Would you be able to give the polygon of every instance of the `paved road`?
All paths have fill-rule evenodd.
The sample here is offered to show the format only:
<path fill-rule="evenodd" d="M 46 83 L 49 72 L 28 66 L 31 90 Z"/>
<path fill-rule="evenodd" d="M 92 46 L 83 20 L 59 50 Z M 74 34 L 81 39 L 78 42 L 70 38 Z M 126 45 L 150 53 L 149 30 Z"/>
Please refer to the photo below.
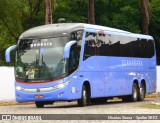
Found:
<path fill-rule="evenodd" d="M 75 101 L 71 102 L 57 102 L 53 104 L 55 105 L 47 105 L 43 108 L 36 108 L 34 104 L 26 105 L 16 105 L 4 106 L 0 106 L 0 114 L 160 114 L 160 109 L 154 109 L 140 108 L 139 106 L 143 105 L 144 104 L 148 104 L 154 101 L 160 100 L 160 99 L 156 98 L 151 98 L 153 99 L 146 99 L 142 102 L 130 103 L 125 103 L 120 100 L 113 100 L 108 102 L 104 104 L 95 105 L 91 105 L 84 107 L 77 107 L 77 103 Z M 87 121 L 70 121 L 66 120 L 64 121 L 54 121 L 54 123 L 57 122 L 73 123 L 75 122 L 79 123 L 84 122 L 91 123 L 96 121 L 91 120 Z M 110 120 L 104 121 L 99 120 L 95 122 L 101 123 L 102 122 L 108 122 L 117 123 L 120 121 L 108 121 Z M 124 123 L 131 122 L 136 122 L 134 123 L 140 122 L 140 123 L 144 122 L 144 120 L 136 121 L 131 121 L 123 120 Z M 157 123 L 160 122 L 160 121 L 155 121 L 151 120 L 153 121 L 148 121 L 146 122 L 155 123 L 153 122 Z M 45 122 L 49 122 L 47 121 L 42 121 Z M 37 121 L 33 121 L 35 122 L 37 123 Z"/>

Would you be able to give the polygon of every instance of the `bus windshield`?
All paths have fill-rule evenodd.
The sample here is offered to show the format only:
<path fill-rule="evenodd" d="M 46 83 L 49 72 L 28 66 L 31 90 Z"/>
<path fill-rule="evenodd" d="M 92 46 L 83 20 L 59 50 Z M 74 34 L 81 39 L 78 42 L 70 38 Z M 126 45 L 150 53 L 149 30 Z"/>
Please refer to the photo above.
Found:
<path fill-rule="evenodd" d="M 16 58 L 16 68 L 15 72 L 16 76 L 16 80 L 22 81 L 25 82 L 42 82 L 57 79 L 63 77 L 66 73 L 66 62 L 63 58 L 63 50 L 65 45 L 69 40 L 69 38 L 67 37 L 56 37 L 58 38 L 39 39 L 24 39 L 19 41 L 18 46 Z"/>

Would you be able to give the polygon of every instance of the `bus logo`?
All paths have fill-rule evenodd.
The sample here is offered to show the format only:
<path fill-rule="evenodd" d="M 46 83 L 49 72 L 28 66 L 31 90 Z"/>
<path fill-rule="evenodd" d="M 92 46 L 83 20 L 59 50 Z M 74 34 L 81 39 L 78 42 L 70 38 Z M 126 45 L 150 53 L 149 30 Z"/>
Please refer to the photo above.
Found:
<path fill-rule="evenodd" d="M 37 92 L 40 92 L 40 89 L 37 89 Z"/>

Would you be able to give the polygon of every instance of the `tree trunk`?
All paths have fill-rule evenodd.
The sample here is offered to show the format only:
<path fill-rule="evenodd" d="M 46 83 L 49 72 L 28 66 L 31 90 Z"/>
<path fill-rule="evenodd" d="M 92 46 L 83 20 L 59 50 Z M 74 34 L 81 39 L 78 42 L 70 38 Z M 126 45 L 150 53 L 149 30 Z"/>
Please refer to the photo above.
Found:
<path fill-rule="evenodd" d="M 149 4 L 149 0 L 141 0 L 141 30 L 142 34 L 147 34 L 150 32 L 148 30 L 150 22 L 150 11 Z"/>
<path fill-rule="evenodd" d="M 94 6 L 94 0 L 88 0 L 88 23 L 93 24 L 95 24 L 95 19 Z"/>
<path fill-rule="evenodd" d="M 51 4 L 51 0 L 45 0 L 45 24 L 51 24 L 52 22 L 52 13 Z"/>

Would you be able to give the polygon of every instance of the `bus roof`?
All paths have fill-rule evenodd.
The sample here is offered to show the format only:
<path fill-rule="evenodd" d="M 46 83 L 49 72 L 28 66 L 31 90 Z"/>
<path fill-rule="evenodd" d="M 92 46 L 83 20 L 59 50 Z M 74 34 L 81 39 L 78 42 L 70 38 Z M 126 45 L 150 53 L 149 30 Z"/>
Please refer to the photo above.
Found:
<path fill-rule="evenodd" d="M 21 34 L 23 35 L 20 36 L 20 40 L 22 38 L 39 38 L 52 37 L 63 36 L 63 34 L 70 34 L 70 32 L 78 29 L 84 29 L 84 24 L 80 23 L 59 23 L 55 24 L 52 24 L 44 25 L 32 28 L 28 30 Z"/>
<path fill-rule="evenodd" d="M 28 30 L 21 34 L 20 39 L 33 38 L 38 38 L 53 37 L 69 35 L 71 34 L 69 33 L 75 30 L 82 29 L 87 29 L 102 30 L 110 32 L 110 34 L 121 35 L 125 36 L 127 33 L 127 36 L 142 38 L 149 39 L 153 39 L 152 36 L 145 35 L 132 33 L 130 32 L 118 29 L 107 27 L 96 25 L 81 23 L 58 23 L 56 24 L 52 24 L 44 25 L 32 28 Z"/>

